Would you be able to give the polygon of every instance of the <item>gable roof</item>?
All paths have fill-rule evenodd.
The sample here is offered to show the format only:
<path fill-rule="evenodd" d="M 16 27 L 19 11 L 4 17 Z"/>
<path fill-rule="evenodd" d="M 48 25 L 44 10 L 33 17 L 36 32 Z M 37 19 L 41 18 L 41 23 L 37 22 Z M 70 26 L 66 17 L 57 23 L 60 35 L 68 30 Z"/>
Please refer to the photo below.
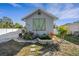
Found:
<path fill-rule="evenodd" d="M 22 18 L 22 20 L 26 19 L 38 11 L 40 11 L 44 13 L 50 17 L 54 19 L 59 19 L 57 17 L 53 15 L 42 9 L 37 9 L 28 15 Z"/>

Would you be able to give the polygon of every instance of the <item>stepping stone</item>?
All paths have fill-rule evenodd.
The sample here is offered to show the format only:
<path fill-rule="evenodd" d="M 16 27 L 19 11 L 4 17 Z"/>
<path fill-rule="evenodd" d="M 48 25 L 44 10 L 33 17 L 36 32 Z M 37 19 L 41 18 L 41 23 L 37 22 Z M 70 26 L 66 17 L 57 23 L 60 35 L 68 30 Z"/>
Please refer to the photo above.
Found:
<path fill-rule="evenodd" d="M 31 52 L 35 52 L 36 50 L 36 48 L 31 48 L 30 50 Z"/>

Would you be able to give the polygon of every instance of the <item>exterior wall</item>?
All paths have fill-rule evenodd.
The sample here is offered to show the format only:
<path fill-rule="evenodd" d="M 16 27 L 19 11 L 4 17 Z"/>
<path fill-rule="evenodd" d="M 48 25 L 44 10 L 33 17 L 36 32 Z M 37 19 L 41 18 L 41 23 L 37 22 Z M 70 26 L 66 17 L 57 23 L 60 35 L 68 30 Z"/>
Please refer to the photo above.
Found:
<path fill-rule="evenodd" d="M 40 34 L 47 33 L 53 31 L 53 19 L 47 16 L 46 14 L 42 13 L 40 14 L 42 15 L 38 15 L 37 13 L 33 14 L 32 16 L 25 20 L 26 24 L 26 29 L 27 27 L 28 31 L 32 31 L 32 32 Z M 46 20 L 46 30 L 44 31 L 36 31 L 38 32 L 34 31 L 33 30 L 33 18 L 45 18 Z"/>
<path fill-rule="evenodd" d="M 0 35 L 6 34 L 7 33 L 14 32 L 20 29 L 10 29 L 4 28 L 6 29 L 0 29 Z"/>
<path fill-rule="evenodd" d="M 69 32 L 70 30 L 73 34 L 75 31 L 79 31 L 79 24 L 73 24 L 69 25 Z"/>

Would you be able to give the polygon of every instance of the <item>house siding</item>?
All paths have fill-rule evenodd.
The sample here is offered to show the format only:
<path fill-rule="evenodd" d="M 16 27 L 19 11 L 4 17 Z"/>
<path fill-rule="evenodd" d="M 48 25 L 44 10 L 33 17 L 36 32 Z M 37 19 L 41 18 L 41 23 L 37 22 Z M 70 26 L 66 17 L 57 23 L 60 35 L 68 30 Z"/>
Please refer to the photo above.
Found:
<path fill-rule="evenodd" d="M 31 31 L 35 33 L 42 34 L 47 33 L 53 31 L 53 22 L 54 20 L 50 17 L 43 13 L 40 14 L 42 15 L 37 15 L 37 13 L 34 14 L 27 19 L 25 20 L 26 24 L 26 29 L 27 27 L 28 31 Z M 33 31 L 33 18 L 45 18 L 46 20 L 46 30 L 44 31 Z"/>
<path fill-rule="evenodd" d="M 79 31 L 79 24 L 70 24 L 72 25 L 68 25 L 68 28 L 71 33 L 74 33 L 75 31 Z"/>

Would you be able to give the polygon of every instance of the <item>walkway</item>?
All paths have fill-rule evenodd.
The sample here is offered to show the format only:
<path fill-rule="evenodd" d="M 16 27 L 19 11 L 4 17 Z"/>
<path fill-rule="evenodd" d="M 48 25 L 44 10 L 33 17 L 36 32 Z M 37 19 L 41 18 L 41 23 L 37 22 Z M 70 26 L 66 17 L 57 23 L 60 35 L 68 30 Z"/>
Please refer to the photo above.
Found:
<path fill-rule="evenodd" d="M 8 40 L 17 39 L 18 38 L 18 34 L 22 31 L 21 30 L 17 30 L 19 31 L 11 32 L 6 34 L 0 35 L 0 43 L 10 41 Z"/>

